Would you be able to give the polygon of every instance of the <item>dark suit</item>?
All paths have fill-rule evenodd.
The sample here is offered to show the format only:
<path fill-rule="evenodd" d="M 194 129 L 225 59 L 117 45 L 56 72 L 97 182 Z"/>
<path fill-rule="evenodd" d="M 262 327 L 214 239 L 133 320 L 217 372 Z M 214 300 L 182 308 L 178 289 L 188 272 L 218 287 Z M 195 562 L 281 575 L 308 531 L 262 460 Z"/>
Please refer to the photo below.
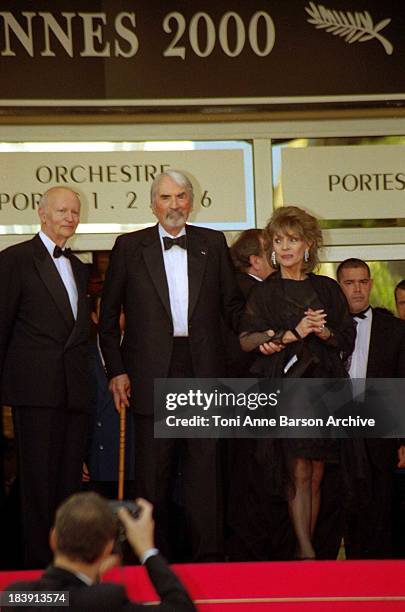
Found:
<path fill-rule="evenodd" d="M 239 334 L 234 332 L 230 327 L 223 322 L 222 332 L 224 336 L 224 342 L 226 347 L 227 357 L 227 376 L 231 378 L 237 378 L 250 377 L 251 375 L 249 371 L 250 367 L 257 356 L 242 351 L 239 340 Z M 251 290 L 260 281 L 249 274 L 237 271 L 235 274 L 236 281 L 245 302 Z"/>
<path fill-rule="evenodd" d="M 104 287 L 99 330 L 102 350 L 110 377 L 127 372 L 131 381 L 131 404 L 135 412 L 135 451 L 137 492 L 154 503 L 157 517 L 157 540 L 159 547 L 164 549 L 164 515 L 175 452 L 178 447 L 175 440 L 153 440 L 153 382 L 155 378 L 215 377 L 226 375 L 225 353 L 220 329 L 222 315 L 235 329 L 242 306 L 242 299 L 237 289 L 225 239 L 222 233 L 207 229 L 187 226 L 187 261 L 189 290 L 188 313 L 188 338 L 173 338 L 173 327 L 168 288 L 159 233 L 156 226 L 118 237 L 113 250 Z M 221 532 L 218 519 L 222 502 L 217 486 L 217 461 L 215 440 L 184 440 L 185 454 L 183 464 L 186 507 L 190 523 L 194 559 L 204 559 L 216 557 L 221 544 Z M 121 347 L 118 321 L 122 303 L 126 319 L 125 335 Z"/>
<path fill-rule="evenodd" d="M 80 488 L 81 464 L 84 457 L 88 407 L 88 349 L 89 317 L 86 294 L 87 274 L 85 266 L 75 257 L 70 261 L 78 292 L 78 319 L 74 319 L 67 292 L 55 265 L 38 235 L 31 240 L 11 247 L 0 253 L 0 280 L 2 288 L 0 299 L 0 363 L 2 403 L 12 406 L 18 447 L 19 468 L 26 560 L 28 566 L 40 567 L 49 562 L 48 534 L 56 507 L 63 499 Z"/>
<path fill-rule="evenodd" d="M 255 561 L 268 559 L 269 539 L 274 532 L 281 533 L 280 524 L 274 531 L 274 521 L 269 517 L 274 508 L 274 499 L 272 505 L 264 503 L 263 492 L 265 488 L 263 484 L 263 466 L 258 463 L 256 457 L 256 439 L 236 439 L 227 441 L 230 450 L 229 485 L 229 499 L 227 514 L 229 532 L 227 543 L 227 553 L 230 561 Z M 228 357 L 229 376 L 233 378 L 251 378 L 250 368 L 258 356 L 256 352 L 247 353 L 242 351 L 239 340 L 239 336 L 226 327 L 226 342 Z M 235 278 L 246 302 L 251 291 L 260 281 L 247 273 L 238 271 Z"/>
<path fill-rule="evenodd" d="M 90 475 L 91 483 L 106 482 L 118 481 L 119 444 L 120 418 L 115 408 L 113 397 L 109 390 L 107 377 L 96 342 L 90 345 L 91 402 L 91 422 L 89 428 L 89 434 L 86 461 Z M 126 416 L 125 475 L 126 480 L 133 480 L 134 476 L 133 415 L 128 412 Z M 118 487 L 114 486 L 113 497 L 116 497 Z"/>
<path fill-rule="evenodd" d="M 371 476 L 370 489 L 371 500 L 367 507 L 349 514 L 346 540 L 346 553 L 349 558 L 389 558 L 391 554 L 391 512 L 392 490 L 392 471 L 395 467 L 396 457 L 397 441 L 393 439 L 366 439 L 364 443 Z M 373 315 L 370 336 L 367 370 L 367 378 L 405 378 L 405 323 L 393 316 L 382 313 L 373 308 Z"/>
<path fill-rule="evenodd" d="M 87 610 L 105 610 L 117 612 L 133 612 L 144 610 L 144 605 L 134 603 L 129 600 L 124 586 L 107 582 L 88 586 L 74 574 L 62 568 L 52 566 L 47 569 L 39 580 L 28 582 L 18 582 L 8 586 L 7 591 L 69 591 L 69 610 L 80 612 Z M 163 612 L 186 612 L 195 610 L 193 603 L 178 579 L 163 560 L 161 556 L 157 555 L 148 559 L 145 565 L 152 583 L 161 599 L 161 604 L 152 607 Z M 25 607 L 26 610 L 38 610 L 42 611 L 59 610 L 59 608 L 48 607 Z M 2 610 L 10 612 L 16 608 L 4 606 Z"/>
<path fill-rule="evenodd" d="M 247 300 L 251 290 L 260 281 L 256 278 L 248 273 L 237 271 L 235 277 L 236 275 L 236 280 L 238 285 L 244 296 L 245 300 Z"/>

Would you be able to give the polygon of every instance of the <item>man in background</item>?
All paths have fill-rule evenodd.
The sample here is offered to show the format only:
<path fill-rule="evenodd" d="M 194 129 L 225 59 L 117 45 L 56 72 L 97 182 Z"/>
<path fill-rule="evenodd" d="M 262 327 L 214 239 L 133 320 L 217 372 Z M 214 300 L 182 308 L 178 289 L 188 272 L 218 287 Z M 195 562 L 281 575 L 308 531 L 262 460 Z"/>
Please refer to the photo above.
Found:
<path fill-rule="evenodd" d="M 274 270 L 270 263 L 268 246 L 263 229 L 250 229 L 242 232 L 234 243 L 230 246 L 230 252 L 233 264 L 235 268 L 237 281 L 246 299 L 251 289 L 256 283 L 265 280 Z"/>
<path fill-rule="evenodd" d="M 349 376 L 354 379 L 379 378 L 405 378 L 405 323 L 370 306 L 370 295 L 373 283 L 367 263 L 359 259 L 351 258 L 342 262 L 337 268 L 337 279 L 347 299 L 350 311 L 357 325 L 356 341 L 349 368 Z M 399 448 L 393 439 L 364 439 L 369 466 L 370 480 L 369 484 L 371 499 L 366 508 L 355 508 L 348 514 L 347 527 L 347 538 L 345 535 L 346 554 L 347 558 L 389 558 L 392 553 L 391 528 L 392 480 L 392 471 L 395 465 L 403 456 L 404 446 Z"/>
<path fill-rule="evenodd" d="M 393 512 L 393 537 L 394 557 L 399 558 L 405 558 L 405 441 L 401 440 L 402 444 L 400 448 L 402 453 L 399 464 L 394 473 L 394 489 Z M 405 321 L 405 278 L 396 285 L 394 294 L 395 298 L 397 312 L 400 319 Z"/>
<path fill-rule="evenodd" d="M 88 341 L 90 321 L 87 303 L 87 271 L 85 265 L 65 247 L 67 240 L 74 235 L 80 216 L 80 200 L 76 193 L 66 187 L 53 187 L 41 197 L 38 210 L 41 226 L 40 232 L 33 239 L 8 248 L 0 253 L 0 366 L 2 403 L 12 407 L 17 445 L 25 567 L 44 567 L 49 561 L 48 535 L 56 508 L 67 496 L 80 489 L 82 465 L 85 453 L 88 415 Z"/>
<path fill-rule="evenodd" d="M 265 236 L 262 229 L 250 229 L 242 232 L 231 246 L 229 250 L 234 268 L 236 281 L 245 301 L 254 285 L 266 279 L 274 270 L 270 264 Z M 227 354 L 227 375 L 234 378 L 245 377 L 250 377 L 249 367 L 257 356 L 242 351 L 239 340 L 239 334 L 234 332 L 231 328 L 224 323 L 223 331 Z"/>
<path fill-rule="evenodd" d="M 405 278 L 396 285 L 395 290 L 395 297 L 396 307 L 398 315 L 401 320 L 405 320 Z"/>

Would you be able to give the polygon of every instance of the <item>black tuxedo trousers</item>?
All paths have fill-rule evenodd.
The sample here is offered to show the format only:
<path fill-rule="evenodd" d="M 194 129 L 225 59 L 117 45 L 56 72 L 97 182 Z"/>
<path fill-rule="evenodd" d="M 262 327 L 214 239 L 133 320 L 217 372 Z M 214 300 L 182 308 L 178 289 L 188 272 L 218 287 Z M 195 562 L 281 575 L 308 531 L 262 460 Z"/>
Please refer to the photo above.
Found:
<path fill-rule="evenodd" d="M 154 438 L 152 417 L 135 414 L 135 446 L 136 488 L 137 494 L 152 501 L 155 507 L 156 527 L 156 542 L 158 547 L 166 557 L 170 558 L 169 510 L 173 484 L 179 477 L 181 488 L 184 492 L 184 500 L 187 532 L 191 542 L 193 561 L 211 561 L 220 560 L 224 554 L 223 545 L 223 502 L 220 484 L 220 470 L 217 439 L 164 439 Z M 193 371 L 188 338 L 175 338 L 172 358 L 168 378 L 193 378 Z"/>

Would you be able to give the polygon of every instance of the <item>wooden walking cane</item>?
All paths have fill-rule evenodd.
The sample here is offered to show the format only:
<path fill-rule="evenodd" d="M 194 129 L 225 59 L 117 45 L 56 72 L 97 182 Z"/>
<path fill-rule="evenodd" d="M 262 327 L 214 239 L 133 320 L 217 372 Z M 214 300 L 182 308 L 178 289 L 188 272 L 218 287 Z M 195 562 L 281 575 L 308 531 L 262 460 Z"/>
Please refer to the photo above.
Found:
<path fill-rule="evenodd" d="M 126 406 L 121 403 L 120 412 L 119 449 L 118 484 L 118 493 L 117 500 L 112 500 L 108 503 L 115 514 L 118 509 L 124 507 L 135 519 L 139 517 L 140 512 L 140 508 L 136 502 L 124 499 L 125 465 L 126 437 Z M 122 558 L 122 562 L 133 565 L 136 561 L 134 553 L 128 543 L 124 527 L 121 523 L 118 534 L 116 545 L 116 549 L 118 553 Z"/>
<path fill-rule="evenodd" d="M 120 413 L 120 422 L 119 445 L 119 459 L 118 482 L 118 500 L 123 502 L 124 496 L 125 465 L 126 435 L 126 406 L 123 404 L 121 404 Z"/>

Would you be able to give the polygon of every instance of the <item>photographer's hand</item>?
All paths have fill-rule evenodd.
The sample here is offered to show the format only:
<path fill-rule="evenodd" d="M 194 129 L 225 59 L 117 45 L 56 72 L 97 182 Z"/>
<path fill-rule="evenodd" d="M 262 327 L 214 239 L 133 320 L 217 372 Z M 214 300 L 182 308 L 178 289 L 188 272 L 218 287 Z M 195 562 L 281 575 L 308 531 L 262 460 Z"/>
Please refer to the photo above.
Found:
<path fill-rule="evenodd" d="M 139 497 L 136 502 L 141 509 L 140 516 L 135 519 L 131 515 L 125 508 L 118 509 L 118 515 L 124 526 L 127 538 L 136 555 L 141 559 L 148 550 L 154 548 L 154 522 L 152 516 L 153 506 L 149 502 Z"/>

